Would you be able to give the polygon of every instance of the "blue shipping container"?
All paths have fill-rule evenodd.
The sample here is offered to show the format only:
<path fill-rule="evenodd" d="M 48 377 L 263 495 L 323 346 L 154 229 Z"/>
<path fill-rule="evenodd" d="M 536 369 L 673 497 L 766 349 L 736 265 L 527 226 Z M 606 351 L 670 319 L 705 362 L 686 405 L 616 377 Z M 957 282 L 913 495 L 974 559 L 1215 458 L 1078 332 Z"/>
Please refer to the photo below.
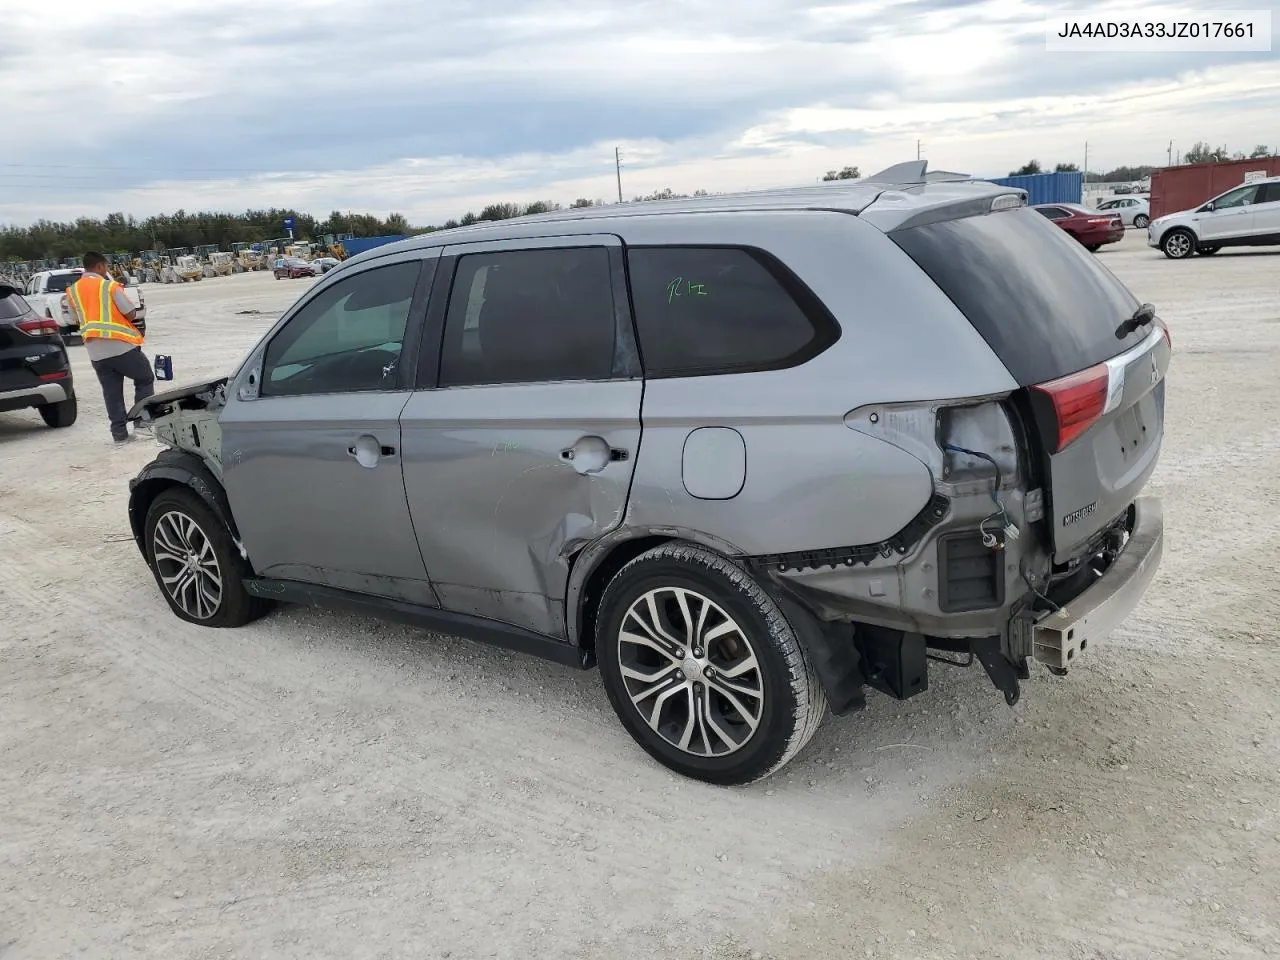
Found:
<path fill-rule="evenodd" d="M 344 251 L 348 257 L 353 257 L 359 254 L 383 245 L 406 239 L 405 235 L 390 235 L 377 237 L 353 238 L 341 241 Z"/>
<path fill-rule="evenodd" d="M 987 178 L 990 183 L 1022 189 L 1028 193 L 1028 204 L 1065 203 L 1081 204 L 1083 196 L 1083 174 L 1078 171 L 992 178 Z"/>

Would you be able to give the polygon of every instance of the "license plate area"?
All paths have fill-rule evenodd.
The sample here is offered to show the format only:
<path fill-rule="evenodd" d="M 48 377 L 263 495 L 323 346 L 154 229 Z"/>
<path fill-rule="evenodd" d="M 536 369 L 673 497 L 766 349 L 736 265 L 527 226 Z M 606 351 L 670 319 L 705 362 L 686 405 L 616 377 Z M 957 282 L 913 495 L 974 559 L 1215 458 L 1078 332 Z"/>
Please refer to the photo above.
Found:
<path fill-rule="evenodd" d="M 1143 403 L 1138 403 L 1117 415 L 1115 422 L 1115 430 L 1120 442 L 1121 451 L 1127 459 L 1145 450 L 1155 439 L 1155 434 L 1146 422 L 1142 411 Z"/>

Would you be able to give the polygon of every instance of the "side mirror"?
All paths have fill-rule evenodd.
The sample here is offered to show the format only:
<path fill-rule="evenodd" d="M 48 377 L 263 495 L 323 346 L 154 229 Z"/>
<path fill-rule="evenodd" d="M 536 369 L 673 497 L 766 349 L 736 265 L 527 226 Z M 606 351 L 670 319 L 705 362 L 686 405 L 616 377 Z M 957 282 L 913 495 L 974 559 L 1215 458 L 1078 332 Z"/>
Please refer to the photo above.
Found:
<path fill-rule="evenodd" d="M 1201 207 L 1201 212 L 1213 212 L 1216 208 L 1213 202 L 1210 202 Z"/>

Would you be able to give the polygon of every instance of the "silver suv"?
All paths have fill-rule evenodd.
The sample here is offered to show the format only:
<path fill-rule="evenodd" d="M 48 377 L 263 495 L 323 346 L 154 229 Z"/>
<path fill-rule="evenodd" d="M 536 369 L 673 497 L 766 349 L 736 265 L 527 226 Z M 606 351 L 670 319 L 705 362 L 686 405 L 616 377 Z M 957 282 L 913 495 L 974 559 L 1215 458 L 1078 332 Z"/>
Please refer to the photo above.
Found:
<path fill-rule="evenodd" d="M 1060 675 L 1137 604 L 1161 560 L 1162 516 L 1158 500 L 1140 497 L 1161 449 L 1169 334 L 1151 310 L 1060 229 L 1026 207 L 1023 192 L 980 182 L 932 180 L 913 162 L 864 181 L 785 191 L 564 211 L 416 237 L 357 256 L 325 276 L 286 313 L 230 377 L 154 396 L 131 413 L 169 446 L 132 481 L 129 513 L 137 543 L 176 616 L 213 627 L 244 625 L 277 600 L 338 607 L 467 635 L 584 669 L 596 664 L 620 721 L 657 761 L 689 776 L 726 785 L 753 781 L 779 769 L 805 745 L 829 707 L 839 715 L 863 706 L 867 687 L 904 700 L 927 690 L 929 662 L 979 662 L 1011 705 L 1033 659 Z"/>
<path fill-rule="evenodd" d="M 1195 253 L 1201 255 L 1214 255 L 1225 246 L 1280 246 L 1280 177 L 1255 180 L 1235 187 L 1194 208 L 1165 215 L 1148 224 L 1148 245 L 1161 250 L 1171 259 L 1184 259 Z"/>

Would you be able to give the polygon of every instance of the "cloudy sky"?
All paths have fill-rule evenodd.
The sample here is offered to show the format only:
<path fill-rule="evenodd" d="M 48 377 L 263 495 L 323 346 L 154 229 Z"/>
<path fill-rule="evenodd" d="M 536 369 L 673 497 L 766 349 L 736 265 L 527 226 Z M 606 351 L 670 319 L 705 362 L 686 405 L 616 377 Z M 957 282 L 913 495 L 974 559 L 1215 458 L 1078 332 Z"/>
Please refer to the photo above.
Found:
<path fill-rule="evenodd" d="M 414 224 L 437 222 L 494 201 L 616 199 L 614 147 L 621 147 L 626 197 L 669 186 L 677 191 L 741 189 L 811 182 L 829 168 L 855 163 L 866 173 L 915 156 L 917 139 L 932 167 L 993 176 L 1028 160 L 1083 162 L 1087 140 L 1090 169 L 1164 161 L 1170 140 L 1176 152 L 1201 139 L 1247 152 L 1260 141 L 1280 148 L 1280 60 L 1275 53 L 1047 54 L 1045 15 L 1071 9 L 1115 12 L 1115 5 L 984 0 L 810 2 L 795 0 L 242 0 L 36 4 L 28 0 L 0 0 L 0 101 L 7 149 L 0 151 L 0 223 L 129 212 L 292 206 L 323 216 L 333 209 L 406 214 Z M 1273 9 L 1278 0 L 1198 0 L 1193 9 Z"/>

